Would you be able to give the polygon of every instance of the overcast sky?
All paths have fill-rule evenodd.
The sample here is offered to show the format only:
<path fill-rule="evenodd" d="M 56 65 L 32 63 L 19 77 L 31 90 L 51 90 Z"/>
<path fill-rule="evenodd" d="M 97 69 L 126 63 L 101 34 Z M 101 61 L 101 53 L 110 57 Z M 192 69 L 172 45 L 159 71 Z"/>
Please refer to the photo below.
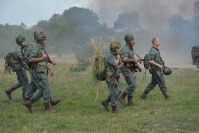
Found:
<path fill-rule="evenodd" d="M 4 24 L 8 23 L 12 25 L 12 24 L 16 25 L 20 25 L 21 23 L 22 22 L 28 26 L 28 27 L 32 26 L 38 22 L 40 20 L 47 20 L 54 14 L 62 14 L 64 10 L 74 6 L 83 7 L 87 7 L 88 3 L 91 0 L 0 0 L 0 24 Z"/>
<path fill-rule="evenodd" d="M 121 0 L 63 0 L 0 0 L 0 24 L 5 24 L 7 23 L 11 24 L 20 25 L 22 21 L 25 24 L 29 27 L 34 25 L 40 20 L 47 20 L 54 14 L 61 14 L 67 9 L 74 6 L 89 8 L 93 10 L 99 17 L 100 23 L 106 23 L 109 27 L 113 26 L 113 22 L 117 19 L 118 15 L 119 14 L 127 12 L 135 11 L 139 13 L 140 23 L 142 27 L 146 29 L 151 26 L 151 29 L 163 27 L 163 28 L 167 28 L 169 23 L 168 22 L 171 16 L 176 15 L 180 15 L 185 19 L 191 21 L 193 18 L 193 5 L 198 0 Z"/>

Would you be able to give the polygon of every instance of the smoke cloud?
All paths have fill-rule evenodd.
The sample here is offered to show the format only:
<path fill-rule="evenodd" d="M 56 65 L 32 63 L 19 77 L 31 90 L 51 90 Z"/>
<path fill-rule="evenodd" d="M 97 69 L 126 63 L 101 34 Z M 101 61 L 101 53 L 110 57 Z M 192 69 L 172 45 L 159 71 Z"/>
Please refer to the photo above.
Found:
<path fill-rule="evenodd" d="M 148 52 L 151 46 L 151 38 L 155 36 L 159 37 L 161 41 L 160 49 L 162 53 L 163 58 L 171 65 L 181 65 L 188 64 L 192 65 L 191 60 L 191 50 L 192 46 L 197 45 L 197 36 L 194 31 L 192 22 L 194 18 L 194 9 L 193 11 L 194 4 L 199 0 L 166 0 L 162 1 L 152 0 L 122 0 L 124 1 L 118 0 L 94 0 L 90 2 L 89 7 L 96 12 L 99 17 L 100 23 L 106 23 L 109 27 L 113 27 L 114 23 L 117 19 L 119 14 L 126 13 L 134 11 L 138 13 L 139 17 L 139 22 L 141 30 L 137 32 L 131 31 L 127 31 L 134 34 L 136 38 L 136 43 L 135 47 L 139 53 L 143 56 Z"/>

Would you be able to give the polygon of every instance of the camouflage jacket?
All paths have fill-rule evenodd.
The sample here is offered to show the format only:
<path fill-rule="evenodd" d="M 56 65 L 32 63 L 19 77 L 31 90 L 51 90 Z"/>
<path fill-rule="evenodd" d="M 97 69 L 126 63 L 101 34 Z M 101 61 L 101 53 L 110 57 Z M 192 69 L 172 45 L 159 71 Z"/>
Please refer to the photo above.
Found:
<path fill-rule="evenodd" d="M 119 64 L 118 66 L 116 63 L 116 58 L 114 54 L 110 51 L 109 50 L 109 54 L 108 52 L 105 59 L 105 62 L 107 70 L 107 76 L 109 79 L 111 75 L 116 72 L 117 77 L 118 76 L 120 72 Z"/>
<path fill-rule="evenodd" d="M 33 61 L 32 60 L 32 58 L 39 58 L 43 55 L 41 54 L 47 54 L 47 53 L 42 45 L 41 47 L 37 44 L 34 43 L 28 47 L 29 55 L 29 62 Z M 44 60 L 37 62 L 31 63 L 32 65 L 31 64 L 31 69 L 33 69 L 38 73 L 46 73 L 47 75 L 48 71 L 48 59 L 44 59 Z"/>
<path fill-rule="evenodd" d="M 159 64 L 164 65 L 164 61 L 163 61 L 161 56 L 160 53 L 159 49 L 154 47 L 152 47 L 148 55 L 148 59 L 150 60 L 154 60 L 155 62 Z M 153 68 L 157 68 L 157 67 L 151 64 L 152 69 Z"/>
<path fill-rule="evenodd" d="M 26 63 L 24 62 L 23 57 L 21 51 L 22 50 L 18 47 L 17 46 L 14 50 L 14 57 L 17 63 L 16 62 L 13 68 L 13 71 L 18 71 L 25 70 L 24 66 L 25 66 Z"/>

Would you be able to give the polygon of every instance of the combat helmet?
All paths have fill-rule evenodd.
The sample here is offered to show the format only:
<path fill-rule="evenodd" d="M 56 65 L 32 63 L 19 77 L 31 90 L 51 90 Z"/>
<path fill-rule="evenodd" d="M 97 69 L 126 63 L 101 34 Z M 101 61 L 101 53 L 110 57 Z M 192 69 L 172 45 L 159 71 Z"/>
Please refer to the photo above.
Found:
<path fill-rule="evenodd" d="M 170 75 L 172 72 L 172 70 L 168 67 L 164 67 L 163 69 L 163 73 L 166 75 Z"/>
<path fill-rule="evenodd" d="M 24 36 L 20 35 L 16 37 L 16 43 L 19 45 L 23 44 L 21 43 L 24 42 L 26 39 Z"/>
<path fill-rule="evenodd" d="M 37 29 L 34 33 L 34 39 L 38 42 L 42 42 L 46 40 L 46 36 L 43 30 L 44 29 Z"/>
<path fill-rule="evenodd" d="M 121 46 L 120 42 L 116 40 L 112 40 L 109 45 L 110 50 L 112 51 L 116 51 L 116 49 L 121 47 Z"/>
<path fill-rule="evenodd" d="M 131 34 L 126 34 L 124 38 L 124 39 L 127 43 L 131 40 L 134 40 L 134 36 Z"/>

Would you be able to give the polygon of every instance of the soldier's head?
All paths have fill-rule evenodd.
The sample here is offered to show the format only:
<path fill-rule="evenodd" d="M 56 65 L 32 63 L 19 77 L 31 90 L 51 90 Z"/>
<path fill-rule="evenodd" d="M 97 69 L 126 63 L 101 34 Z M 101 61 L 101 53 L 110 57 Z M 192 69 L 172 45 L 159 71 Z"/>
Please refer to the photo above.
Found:
<path fill-rule="evenodd" d="M 160 42 L 159 38 L 155 37 L 153 37 L 152 40 L 152 45 L 157 48 L 160 44 Z"/>
<path fill-rule="evenodd" d="M 132 34 L 126 34 L 124 38 L 124 39 L 126 42 L 126 44 L 130 44 L 128 45 L 133 46 L 135 42 L 134 37 Z"/>
<path fill-rule="evenodd" d="M 35 39 L 37 43 L 41 44 L 45 44 L 46 38 L 46 36 L 43 30 L 41 29 L 37 29 L 34 33 L 34 39 Z"/>
<path fill-rule="evenodd" d="M 16 43 L 21 46 L 25 45 L 25 41 L 26 39 L 24 36 L 20 35 L 16 37 Z"/>
<path fill-rule="evenodd" d="M 120 50 L 121 45 L 119 41 L 115 40 L 112 40 L 109 45 L 110 51 L 114 53 L 114 54 L 118 54 L 118 53 Z"/>

